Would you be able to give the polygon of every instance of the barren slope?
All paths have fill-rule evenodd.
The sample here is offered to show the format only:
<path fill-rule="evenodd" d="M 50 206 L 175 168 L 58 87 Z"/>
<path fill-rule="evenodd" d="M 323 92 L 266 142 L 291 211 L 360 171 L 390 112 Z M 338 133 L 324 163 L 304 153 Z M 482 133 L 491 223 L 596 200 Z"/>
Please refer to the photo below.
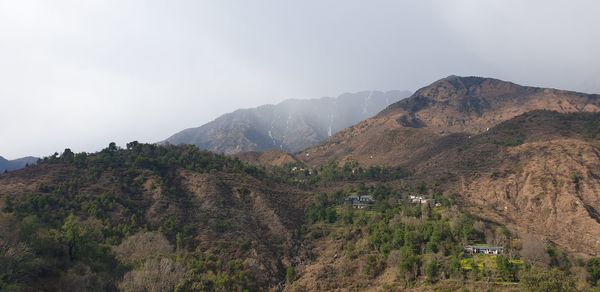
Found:
<path fill-rule="evenodd" d="M 447 194 L 455 193 L 466 208 L 470 208 L 473 213 L 510 226 L 518 231 L 540 235 L 571 252 L 597 256 L 600 249 L 600 157 L 600 113 L 562 114 L 544 111 L 534 111 L 505 122 L 485 133 L 473 136 L 459 135 L 446 136 L 454 142 L 438 151 L 432 151 L 425 155 L 415 156 L 409 164 L 413 169 L 415 177 L 443 182 L 447 187 Z"/>
<path fill-rule="evenodd" d="M 493 126 L 526 112 L 539 109 L 553 110 L 561 113 L 580 112 L 596 112 L 600 110 L 600 96 L 560 90 L 520 86 L 512 83 L 489 78 L 449 76 L 421 89 L 410 97 L 392 105 L 378 115 L 338 133 L 321 145 L 305 150 L 299 157 L 309 164 L 317 165 L 333 159 L 342 160 L 350 158 L 355 159 L 365 165 L 384 164 L 391 165 L 404 163 L 411 156 L 426 148 L 444 135 L 455 133 L 477 134 L 485 131 Z"/>

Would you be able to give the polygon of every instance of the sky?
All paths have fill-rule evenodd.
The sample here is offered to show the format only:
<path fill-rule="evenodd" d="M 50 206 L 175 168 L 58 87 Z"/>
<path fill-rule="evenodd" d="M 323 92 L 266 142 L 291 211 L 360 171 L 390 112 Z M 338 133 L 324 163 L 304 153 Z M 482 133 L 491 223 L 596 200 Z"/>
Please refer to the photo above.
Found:
<path fill-rule="evenodd" d="M 139 0 L 66 1 L 0 0 L 0 156 L 12 159 L 28 155 L 45 156 L 69 148 L 75 151 L 97 152 L 113 141 L 122 146 L 129 141 L 158 142 L 183 129 L 204 124 L 227 112 L 293 98 L 315 98 L 365 90 L 415 90 L 449 75 L 471 75 L 497 78 L 527 85 L 600 93 L 600 0 L 554 0 L 438 0 L 400 1 L 311 0 L 167 1 Z"/>

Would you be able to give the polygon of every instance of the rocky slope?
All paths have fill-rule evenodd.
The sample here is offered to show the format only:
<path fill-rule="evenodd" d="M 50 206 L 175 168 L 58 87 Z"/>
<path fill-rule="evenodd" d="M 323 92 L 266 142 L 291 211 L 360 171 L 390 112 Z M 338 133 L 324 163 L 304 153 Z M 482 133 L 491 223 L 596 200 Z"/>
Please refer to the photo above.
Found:
<path fill-rule="evenodd" d="M 376 116 L 340 132 L 322 144 L 306 150 L 301 156 L 308 164 L 321 164 L 332 159 L 341 160 L 352 158 L 366 165 L 381 164 L 399 164 L 434 141 L 451 133 L 460 133 L 475 134 L 484 132 L 489 128 L 523 113 L 539 109 L 552 110 L 563 113 L 600 111 L 600 95 L 588 94 L 566 91 L 522 86 L 492 78 L 449 76 L 421 89 L 410 97 L 392 105 Z"/>
<path fill-rule="evenodd" d="M 306 100 L 288 100 L 275 105 L 265 105 L 257 108 L 240 110 L 224 115 L 209 123 L 197 128 L 186 129 L 168 138 L 164 142 L 172 144 L 194 144 L 200 148 L 216 152 L 230 154 L 251 151 L 266 151 L 272 149 L 277 149 L 289 152 L 295 152 L 317 144 L 339 131 L 347 127 L 373 116 L 389 105 L 411 94 L 405 91 L 391 91 L 385 92 L 371 91 L 354 93 L 347 93 L 335 98 L 326 98 Z"/>
<path fill-rule="evenodd" d="M 534 111 L 517 117 L 501 124 L 482 134 L 469 136 L 465 134 L 454 135 L 444 147 L 414 157 L 410 164 L 416 178 L 443 182 L 448 194 L 455 194 L 465 208 L 470 208 L 472 213 L 507 225 L 519 232 L 539 235 L 549 242 L 553 242 L 570 252 L 598 256 L 600 248 L 600 178 L 600 113 L 560 114 L 556 112 Z"/>

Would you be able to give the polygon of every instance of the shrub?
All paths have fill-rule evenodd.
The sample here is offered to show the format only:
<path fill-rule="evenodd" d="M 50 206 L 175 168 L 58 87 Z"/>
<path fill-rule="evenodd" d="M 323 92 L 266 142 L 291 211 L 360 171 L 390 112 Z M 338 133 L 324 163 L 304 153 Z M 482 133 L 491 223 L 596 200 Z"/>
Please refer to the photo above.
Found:
<path fill-rule="evenodd" d="M 534 268 L 522 274 L 521 281 L 521 286 L 527 291 L 538 292 L 552 292 L 575 291 L 575 284 L 572 278 L 564 272 L 557 269 L 547 270 L 543 270 L 538 268 Z"/>

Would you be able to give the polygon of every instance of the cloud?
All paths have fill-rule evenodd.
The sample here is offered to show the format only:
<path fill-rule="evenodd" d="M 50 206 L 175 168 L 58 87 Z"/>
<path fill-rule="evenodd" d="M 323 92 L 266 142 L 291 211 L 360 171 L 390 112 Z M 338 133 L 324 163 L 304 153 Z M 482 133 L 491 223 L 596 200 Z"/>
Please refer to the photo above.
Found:
<path fill-rule="evenodd" d="M 442 77 L 452 74 L 498 77 L 520 83 L 585 91 L 600 91 L 599 20 L 594 14 L 600 7 L 595 1 L 435 1 L 183 1 L 43 1 L 24 0 L 0 2 L 0 116 L 0 155 L 12 158 L 27 155 L 47 155 L 68 147 L 76 151 L 95 151 L 114 141 L 121 145 L 132 140 L 154 143 L 181 129 L 202 124 L 225 112 L 291 98 L 334 96 L 344 92 L 371 89 L 416 89 Z"/>

